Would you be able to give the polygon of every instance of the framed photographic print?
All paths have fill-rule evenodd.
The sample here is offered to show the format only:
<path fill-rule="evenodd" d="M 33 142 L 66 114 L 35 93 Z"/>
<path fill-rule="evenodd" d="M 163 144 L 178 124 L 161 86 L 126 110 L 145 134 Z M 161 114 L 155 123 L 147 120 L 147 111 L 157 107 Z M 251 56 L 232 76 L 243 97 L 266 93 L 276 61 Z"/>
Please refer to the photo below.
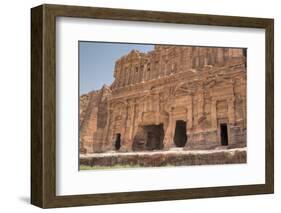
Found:
<path fill-rule="evenodd" d="M 32 92 L 31 191 L 31 203 L 43 208 L 169 200 L 273 193 L 274 189 L 274 84 L 274 32 L 274 23 L 272 19 L 163 12 L 57 5 L 42 5 L 31 9 L 31 74 Z"/>

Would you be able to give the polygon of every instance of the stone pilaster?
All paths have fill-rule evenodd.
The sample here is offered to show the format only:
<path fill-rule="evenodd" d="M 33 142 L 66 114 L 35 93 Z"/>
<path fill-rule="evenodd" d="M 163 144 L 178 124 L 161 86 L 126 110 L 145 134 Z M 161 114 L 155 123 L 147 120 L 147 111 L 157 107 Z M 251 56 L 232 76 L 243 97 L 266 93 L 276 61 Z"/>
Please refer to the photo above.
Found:
<path fill-rule="evenodd" d="M 235 122 L 235 99 L 233 98 L 229 98 L 227 102 L 228 102 L 228 119 L 230 124 L 234 124 Z"/>
<path fill-rule="evenodd" d="M 171 109 L 169 113 L 169 117 L 168 126 L 165 133 L 164 142 L 163 141 L 164 145 L 164 149 L 167 150 L 173 147 L 174 146 L 173 141 L 174 134 L 173 121 L 173 109 Z"/>
<path fill-rule="evenodd" d="M 125 108 L 125 114 L 126 115 L 122 116 L 121 139 L 121 146 L 120 151 L 125 151 L 129 150 L 128 144 L 130 141 L 128 129 L 128 124 L 129 120 L 128 119 L 129 115 L 130 111 L 129 113 L 130 106 L 128 102 L 128 100 Z"/>
<path fill-rule="evenodd" d="M 160 96 L 158 92 L 155 99 L 157 100 L 155 100 L 156 104 L 155 103 L 156 107 L 156 123 L 159 124 L 160 122 Z"/>
<path fill-rule="evenodd" d="M 134 99 L 133 101 L 130 108 L 131 110 L 130 114 L 131 116 L 131 123 L 129 129 L 130 127 L 129 136 L 130 141 L 134 140 L 133 139 L 134 125 L 135 127 L 134 123 L 135 125 L 135 118 L 136 104 Z M 129 145 L 132 146 L 132 144 Z"/>
<path fill-rule="evenodd" d="M 211 124 L 213 129 L 217 129 L 217 100 L 212 100 L 211 109 Z"/>

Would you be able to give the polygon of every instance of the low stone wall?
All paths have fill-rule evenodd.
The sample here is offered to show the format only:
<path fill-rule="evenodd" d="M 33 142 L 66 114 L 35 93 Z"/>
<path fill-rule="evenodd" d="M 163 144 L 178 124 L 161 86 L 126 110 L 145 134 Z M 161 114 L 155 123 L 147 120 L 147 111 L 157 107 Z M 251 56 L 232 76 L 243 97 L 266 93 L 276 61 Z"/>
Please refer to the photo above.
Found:
<path fill-rule="evenodd" d="M 183 150 L 179 151 L 168 151 L 128 153 L 106 153 L 102 154 L 82 155 L 80 157 L 80 165 L 91 166 L 95 168 L 99 167 L 112 167 L 116 166 L 123 167 L 149 167 L 172 166 L 202 165 L 221 164 L 230 164 L 247 163 L 247 155 L 246 148 L 239 148 L 237 149 L 220 150 L 188 151 Z"/>

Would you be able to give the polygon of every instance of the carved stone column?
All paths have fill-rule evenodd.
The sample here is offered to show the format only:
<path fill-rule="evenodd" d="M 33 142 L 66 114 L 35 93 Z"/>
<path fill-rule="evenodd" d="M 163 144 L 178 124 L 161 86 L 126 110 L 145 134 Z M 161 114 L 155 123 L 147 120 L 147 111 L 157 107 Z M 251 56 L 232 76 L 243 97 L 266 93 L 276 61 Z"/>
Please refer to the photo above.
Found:
<path fill-rule="evenodd" d="M 121 146 L 120 150 L 122 151 L 126 151 L 127 149 L 128 140 L 129 140 L 128 134 L 127 130 L 128 131 L 127 127 L 129 108 L 129 103 L 127 102 L 125 109 L 125 114 L 126 115 L 122 116 L 122 120 L 121 137 Z"/>
<path fill-rule="evenodd" d="M 165 133 L 164 142 L 163 141 L 164 145 L 164 149 L 167 150 L 173 147 L 174 146 L 173 141 L 174 132 L 173 127 L 173 109 L 171 109 L 169 113 L 169 117 L 168 126 Z"/>
<path fill-rule="evenodd" d="M 211 109 L 211 121 L 212 127 L 213 129 L 217 129 L 217 100 L 212 100 Z"/>
<path fill-rule="evenodd" d="M 235 107 L 234 102 L 235 104 L 235 99 L 233 98 L 229 99 L 228 100 L 228 119 L 230 124 L 234 124 L 235 122 Z"/>
<path fill-rule="evenodd" d="M 108 109 L 107 109 L 108 111 L 107 116 L 106 127 L 105 134 L 103 136 L 103 143 L 101 148 L 104 152 L 105 151 L 109 149 L 112 149 L 111 142 L 109 138 L 109 130 L 112 122 L 113 112 L 113 107 L 112 109 L 110 102 L 108 105 Z"/>
<path fill-rule="evenodd" d="M 187 111 L 187 125 L 188 129 L 192 129 L 193 127 L 193 96 L 190 96 L 190 103 L 188 104 Z"/>
<path fill-rule="evenodd" d="M 132 143 L 133 139 L 134 128 L 135 124 L 135 119 L 136 103 L 134 99 L 130 107 L 131 122 L 130 126 L 129 137 L 130 142 Z M 132 148 L 132 144 L 128 144 L 130 148 L 131 146 Z"/>
<path fill-rule="evenodd" d="M 155 100 L 156 102 L 156 123 L 159 124 L 160 120 L 160 96 L 158 92 L 155 99 L 157 100 Z"/>
<path fill-rule="evenodd" d="M 197 120 L 201 118 L 203 116 L 204 112 L 204 92 L 203 88 L 200 88 L 200 92 L 197 93 L 199 93 L 197 97 L 197 109 L 198 107 L 197 111 L 198 113 L 197 117 L 198 116 Z"/>
<path fill-rule="evenodd" d="M 144 82 L 145 80 L 146 66 L 146 65 L 145 63 L 142 69 L 141 77 L 140 82 Z"/>

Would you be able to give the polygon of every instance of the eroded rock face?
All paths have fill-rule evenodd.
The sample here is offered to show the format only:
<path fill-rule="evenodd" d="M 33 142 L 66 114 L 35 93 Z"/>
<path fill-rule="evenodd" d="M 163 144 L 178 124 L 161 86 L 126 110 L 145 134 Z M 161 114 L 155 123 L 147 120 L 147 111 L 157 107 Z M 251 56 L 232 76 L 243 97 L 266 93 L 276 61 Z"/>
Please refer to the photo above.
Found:
<path fill-rule="evenodd" d="M 84 153 L 114 151 L 120 142 L 119 152 L 161 149 L 167 150 L 173 147 L 184 146 L 184 149 L 212 149 L 221 145 L 235 147 L 241 147 L 246 146 L 246 55 L 244 49 L 232 48 L 212 48 L 181 46 L 175 46 L 155 45 L 155 49 L 148 53 L 142 53 L 134 50 L 116 61 L 114 73 L 115 80 L 109 87 L 105 86 L 98 91 L 95 91 L 80 97 L 80 150 Z M 186 138 L 185 142 L 179 138 Z"/>

